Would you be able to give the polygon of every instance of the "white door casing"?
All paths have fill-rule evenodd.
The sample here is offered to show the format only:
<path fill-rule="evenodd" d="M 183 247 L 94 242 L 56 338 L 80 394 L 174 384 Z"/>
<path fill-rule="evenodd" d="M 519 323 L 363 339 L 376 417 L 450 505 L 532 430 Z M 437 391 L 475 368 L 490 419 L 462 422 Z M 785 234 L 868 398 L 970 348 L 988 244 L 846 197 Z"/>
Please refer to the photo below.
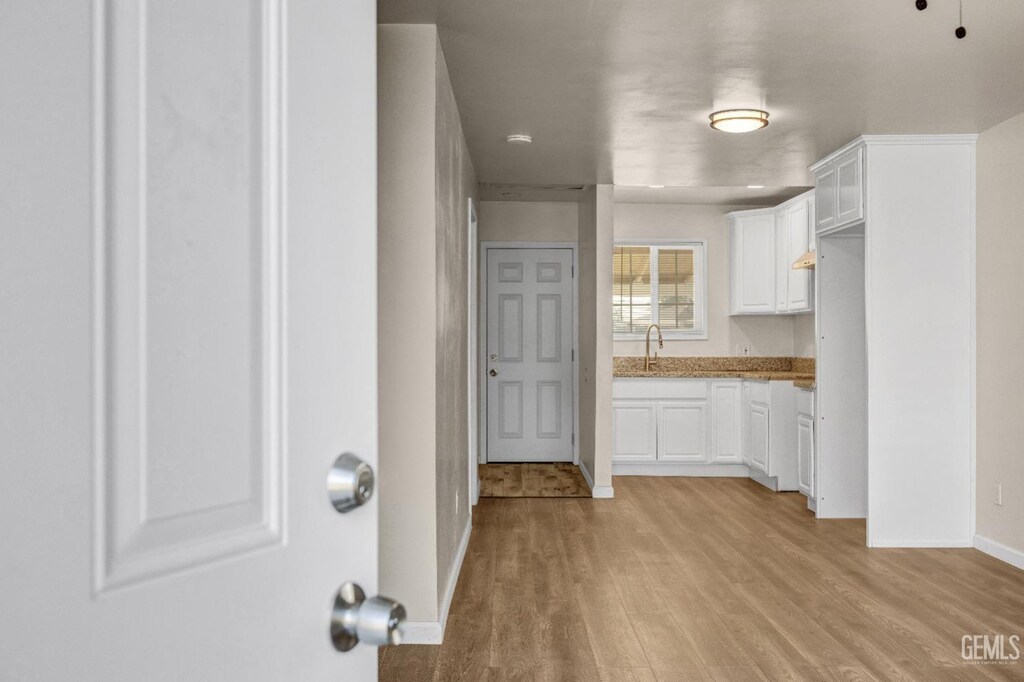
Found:
<path fill-rule="evenodd" d="M 4 186 L 0 302 L 4 353 L 0 362 L 0 516 L 13 521 L 0 526 L 0 589 L 6 595 L 0 617 L 0 677 L 6 680 L 306 680 L 376 680 L 376 650 L 365 645 L 343 655 L 333 650 L 327 630 L 335 591 L 345 581 L 356 581 L 372 596 L 377 588 L 377 512 L 375 502 L 340 516 L 326 499 L 326 474 L 336 455 L 349 450 L 376 467 L 375 6 L 372 0 L 233 3 L 217 0 L 153 3 L 96 0 L 92 3 L 18 2 L 6 4 L 0 38 L 4 56 L 3 90 L 19 95 L 0 104 L 0 183 Z"/>
<path fill-rule="evenodd" d="M 574 402 L 573 364 L 574 360 L 573 251 L 567 248 L 488 248 L 487 253 L 486 376 L 487 426 L 487 462 L 568 462 L 573 460 Z"/>

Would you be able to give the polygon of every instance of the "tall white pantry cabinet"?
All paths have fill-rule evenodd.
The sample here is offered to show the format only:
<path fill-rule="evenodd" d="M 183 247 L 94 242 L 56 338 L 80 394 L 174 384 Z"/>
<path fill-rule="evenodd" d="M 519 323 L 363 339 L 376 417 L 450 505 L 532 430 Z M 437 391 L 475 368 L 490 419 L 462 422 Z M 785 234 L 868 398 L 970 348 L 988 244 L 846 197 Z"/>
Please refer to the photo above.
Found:
<path fill-rule="evenodd" d="M 867 517 L 867 545 L 880 547 L 971 546 L 973 542 L 975 278 L 975 135 L 862 136 L 811 167 L 816 180 L 817 294 L 817 377 L 815 489 L 820 517 Z"/>

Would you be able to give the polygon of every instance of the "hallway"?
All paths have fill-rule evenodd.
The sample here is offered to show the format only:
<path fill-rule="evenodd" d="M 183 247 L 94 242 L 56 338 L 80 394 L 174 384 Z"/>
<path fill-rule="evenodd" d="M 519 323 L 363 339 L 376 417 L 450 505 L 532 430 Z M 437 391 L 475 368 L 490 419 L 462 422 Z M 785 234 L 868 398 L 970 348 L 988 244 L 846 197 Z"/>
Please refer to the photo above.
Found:
<path fill-rule="evenodd" d="M 616 499 L 482 499 L 474 511 L 473 533 L 450 613 L 444 645 L 382 648 L 380 679 L 388 681 L 604 680 L 609 681 L 755 680 L 1020 679 L 1024 665 L 966 665 L 961 658 L 961 638 L 966 634 L 1020 633 L 1024 626 L 1024 574 L 973 549 L 913 550 L 864 548 L 864 521 L 817 521 L 805 508 L 805 498 L 797 494 L 774 494 L 747 479 L 618 477 L 615 481 Z"/>

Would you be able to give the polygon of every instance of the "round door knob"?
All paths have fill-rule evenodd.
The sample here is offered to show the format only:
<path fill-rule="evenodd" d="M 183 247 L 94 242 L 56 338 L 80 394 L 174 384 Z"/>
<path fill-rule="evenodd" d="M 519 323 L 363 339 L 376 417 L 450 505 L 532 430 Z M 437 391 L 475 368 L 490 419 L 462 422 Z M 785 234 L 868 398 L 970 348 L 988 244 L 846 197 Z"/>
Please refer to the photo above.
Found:
<path fill-rule="evenodd" d="M 327 486 L 329 499 L 336 510 L 340 513 L 345 513 L 365 504 L 372 496 L 374 489 L 374 475 L 371 467 L 353 454 L 349 453 L 344 453 L 336 459 L 328 474 Z"/>
<path fill-rule="evenodd" d="M 488 372 L 491 377 L 494 377 L 498 375 L 498 373 L 496 369 L 490 369 L 489 372 Z"/>
<path fill-rule="evenodd" d="M 380 596 L 367 599 L 361 587 L 355 583 L 349 582 L 341 586 L 336 596 L 331 618 L 330 631 L 331 640 L 337 650 L 343 652 L 349 651 L 359 643 L 375 646 L 397 645 L 401 643 L 406 617 L 406 610 L 399 602 Z"/>

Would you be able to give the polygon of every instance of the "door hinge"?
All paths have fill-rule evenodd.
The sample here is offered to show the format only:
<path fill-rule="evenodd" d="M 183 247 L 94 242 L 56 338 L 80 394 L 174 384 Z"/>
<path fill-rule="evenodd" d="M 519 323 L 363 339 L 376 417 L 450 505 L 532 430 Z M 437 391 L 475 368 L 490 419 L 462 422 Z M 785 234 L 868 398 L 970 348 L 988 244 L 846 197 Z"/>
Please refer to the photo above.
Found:
<path fill-rule="evenodd" d="M 575 445 L 575 433 L 572 433 L 571 436 L 571 445 Z"/>
<path fill-rule="evenodd" d="M 571 351 L 571 361 L 574 362 L 575 360 L 575 351 L 573 348 Z"/>
<path fill-rule="evenodd" d="M 571 277 L 574 278 L 575 268 L 573 264 L 571 267 Z"/>

